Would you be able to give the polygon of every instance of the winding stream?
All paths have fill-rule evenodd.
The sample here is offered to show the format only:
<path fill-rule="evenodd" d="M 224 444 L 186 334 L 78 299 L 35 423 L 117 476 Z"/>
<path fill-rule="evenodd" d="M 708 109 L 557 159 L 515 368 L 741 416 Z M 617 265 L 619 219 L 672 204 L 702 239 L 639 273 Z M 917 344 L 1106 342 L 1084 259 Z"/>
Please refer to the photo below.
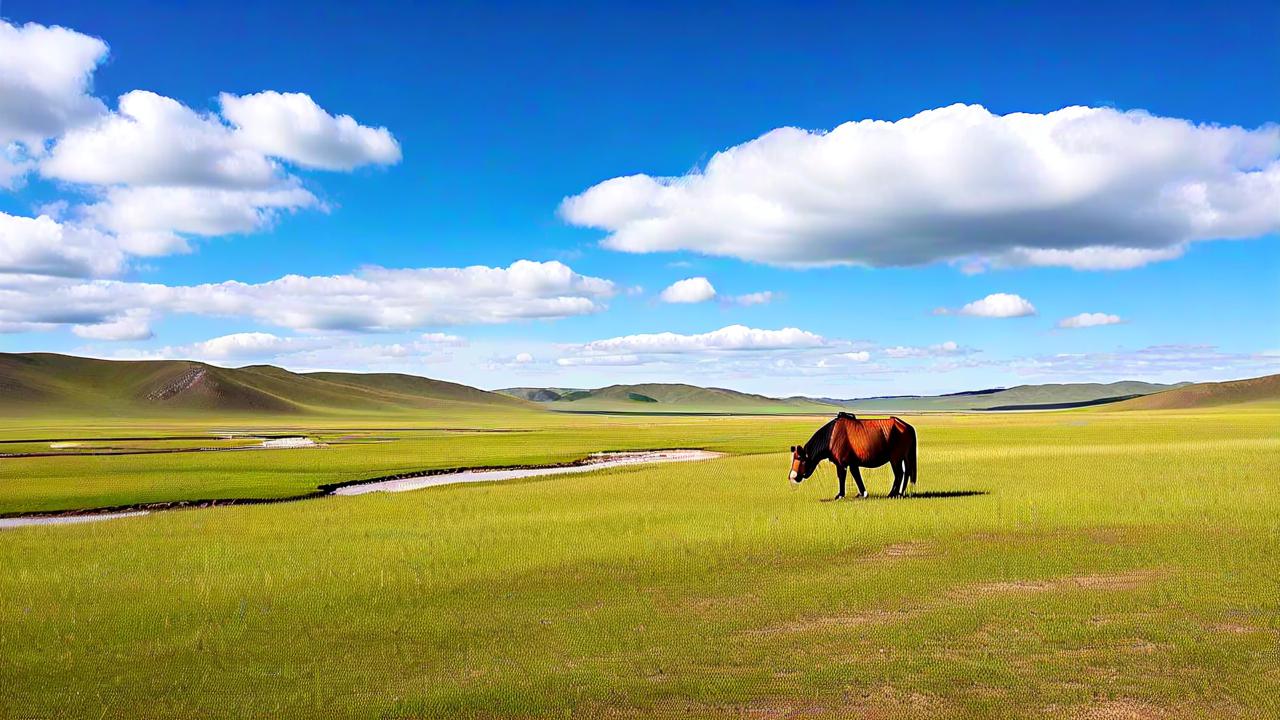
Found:
<path fill-rule="evenodd" d="M 472 469 L 442 472 L 426 471 L 405 476 L 356 482 L 323 487 L 314 493 L 297 497 L 250 501 L 223 500 L 209 501 L 209 505 L 246 504 L 250 502 L 285 502 L 334 495 L 348 496 L 379 492 L 403 492 L 453 484 L 496 481 L 588 472 L 621 466 L 705 460 L 723 457 L 722 453 L 692 449 L 672 449 L 643 451 L 595 453 L 580 461 L 569 464 L 512 468 Z M 149 515 L 153 511 L 201 507 L 197 500 L 192 506 L 179 503 L 156 503 L 154 507 L 140 506 L 124 509 L 73 511 L 63 513 L 0 518 L 0 529 L 39 525 L 75 524 Z"/>

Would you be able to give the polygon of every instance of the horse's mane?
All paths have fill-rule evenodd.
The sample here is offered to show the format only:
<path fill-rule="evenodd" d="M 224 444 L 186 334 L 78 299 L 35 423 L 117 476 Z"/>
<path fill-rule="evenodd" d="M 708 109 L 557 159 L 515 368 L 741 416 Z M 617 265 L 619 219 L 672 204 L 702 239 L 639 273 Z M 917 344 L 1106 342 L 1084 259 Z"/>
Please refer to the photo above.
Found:
<path fill-rule="evenodd" d="M 830 454 L 830 439 L 836 420 L 833 419 L 817 430 L 806 444 L 805 449 L 806 455 L 815 466 L 818 461 L 827 458 Z"/>

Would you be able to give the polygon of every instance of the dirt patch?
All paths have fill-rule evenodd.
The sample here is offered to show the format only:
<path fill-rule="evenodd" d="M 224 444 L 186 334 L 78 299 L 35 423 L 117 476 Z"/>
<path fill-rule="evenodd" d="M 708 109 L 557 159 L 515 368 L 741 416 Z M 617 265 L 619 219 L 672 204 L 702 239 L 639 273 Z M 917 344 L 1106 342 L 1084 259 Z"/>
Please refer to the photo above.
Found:
<path fill-rule="evenodd" d="M 1270 628 L 1236 622 L 1223 622 L 1211 625 L 1208 627 L 1215 632 L 1236 635 L 1269 634 L 1275 634 L 1280 633 L 1280 631 Z"/>
<path fill-rule="evenodd" d="M 1029 593 L 1078 589 L 1114 591 L 1132 590 L 1150 584 L 1160 577 L 1161 573 L 1154 570 L 1137 570 L 1115 574 L 1093 574 L 1052 579 L 1004 581 L 980 583 L 959 588 L 949 594 L 962 599 L 1014 593 Z"/>
<path fill-rule="evenodd" d="M 1056 652 L 1057 656 L 1067 658 L 1091 659 L 1100 658 L 1113 659 L 1118 655 L 1146 655 L 1169 649 L 1168 645 L 1159 645 L 1143 639 L 1129 639 L 1104 644 L 1078 648 L 1064 649 Z"/>
<path fill-rule="evenodd" d="M 694 703 L 674 700 L 647 708 L 605 709 L 600 714 L 584 713 L 590 717 L 625 718 L 695 718 L 754 720 L 829 719 L 862 718 L 868 720 L 886 720 L 890 718 L 920 717 L 925 718 L 944 714 L 950 707 L 946 700 L 938 696 L 915 691 L 903 691 L 889 686 L 871 689 L 846 691 L 838 697 L 822 698 L 798 698 L 794 699 L 767 697 L 720 705 Z"/>
<path fill-rule="evenodd" d="M 829 616 L 816 617 L 793 620 L 746 631 L 746 635 L 765 636 L 796 634 L 824 630 L 853 628 L 887 624 L 908 619 L 914 613 L 904 610 L 889 611 L 885 610 L 871 610 L 869 611 Z"/>
<path fill-rule="evenodd" d="M 1136 700 L 1126 699 L 1115 699 L 1066 708 L 1052 707 L 1045 709 L 1045 716 L 1061 715 L 1074 720 L 1158 720 L 1168 717 L 1168 713 L 1162 708 Z"/>
<path fill-rule="evenodd" d="M 744 631 L 744 636 L 769 636 L 807 633 L 828 630 L 881 625 L 904 621 L 921 614 L 955 607 L 956 601 L 971 601 L 1003 595 L 1080 589 L 1106 591 L 1120 591 L 1136 589 L 1149 584 L 1164 574 L 1160 570 L 1142 569 L 1114 574 L 1094 574 L 1048 579 L 987 582 L 961 586 L 932 598 L 922 598 L 911 607 L 894 609 L 873 609 L 834 615 L 794 619 Z"/>
<path fill-rule="evenodd" d="M 869 557 L 869 559 L 882 558 L 903 558 L 924 557 L 936 554 L 936 550 L 932 544 L 924 541 L 914 541 L 889 545 Z"/>

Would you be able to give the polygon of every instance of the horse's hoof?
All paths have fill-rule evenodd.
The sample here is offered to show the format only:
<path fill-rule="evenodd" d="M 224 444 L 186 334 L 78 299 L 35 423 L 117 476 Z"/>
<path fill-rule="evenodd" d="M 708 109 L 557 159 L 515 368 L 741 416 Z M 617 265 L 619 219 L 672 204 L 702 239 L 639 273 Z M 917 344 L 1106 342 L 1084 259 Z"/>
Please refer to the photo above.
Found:
<path fill-rule="evenodd" d="M 868 497 L 868 493 L 864 491 L 865 492 L 860 493 L 858 497 L 862 499 L 864 499 Z"/>
<path fill-rule="evenodd" d="M 842 499 L 846 496 L 843 494 L 838 494 L 832 499 L 837 501 Z"/>

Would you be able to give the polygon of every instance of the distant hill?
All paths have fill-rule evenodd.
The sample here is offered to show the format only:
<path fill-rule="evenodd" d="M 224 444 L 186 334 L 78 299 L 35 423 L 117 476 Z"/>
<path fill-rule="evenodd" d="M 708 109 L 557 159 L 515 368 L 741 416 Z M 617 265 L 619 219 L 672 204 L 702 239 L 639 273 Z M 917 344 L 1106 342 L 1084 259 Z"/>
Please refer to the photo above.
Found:
<path fill-rule="evenodd" d="M 1140 410 L 1208 408 L 1232 405 L 1280 402 L 1280 374 L 1234 381 L 1191 384 L 1108 406 L 1107 410 Z"/>
<path fill-rule="evenodd" d="M 463 385 L 402 374 L 296 373 L 265 364 L 233 369 L 184 360 L 144 361 L 110 361 L 46 353 L 0 354 L 0 414 L 17 415 L 68 412 L 108 415 L 178 414 L 197 412 L 279 414 L 336 413 L 392 413 L 489 408 L 532 408 L 523 401 Z"/>
<path fill-rule="evenodd" d="M 1024 385 L 1002 389 L 990 389 L 933 396 L 900 396 L 851 399 L 821 398 L 818 400 L 852 410 L 871 413 L 943 411 L 1060 409 L 1119 402 L 1172 389 L 1187 384 L 1171 385 L 1131 381 L 1122 381 L 1108 384 L 1091 383 Z"/>
<path fill-rule="evenodd" d="M 566 412 L 704 413 L 784 414 L 789 413 L 830 413 L 835 411 L 835 407 L 805 398 L 793 398 L 781 399 L 720 388 L 707 388 L 685 384 L 667 383 L 648 383 L 644 384 L 614 385 L 591 390 L 574 390 L 558 388 L 510 388 L 499 392 L 535 401 L 550 409 Z"/>
<path fill-rule="evenodd" d="M 564 395 L 576 392 L 582 392 L 581 390 L 568 388 L 546 388 L 524 387 L 515 387 L 496 390 L 495 392 L 512 397 L 533 402 L 550 402 L 561 399 Z"/>

